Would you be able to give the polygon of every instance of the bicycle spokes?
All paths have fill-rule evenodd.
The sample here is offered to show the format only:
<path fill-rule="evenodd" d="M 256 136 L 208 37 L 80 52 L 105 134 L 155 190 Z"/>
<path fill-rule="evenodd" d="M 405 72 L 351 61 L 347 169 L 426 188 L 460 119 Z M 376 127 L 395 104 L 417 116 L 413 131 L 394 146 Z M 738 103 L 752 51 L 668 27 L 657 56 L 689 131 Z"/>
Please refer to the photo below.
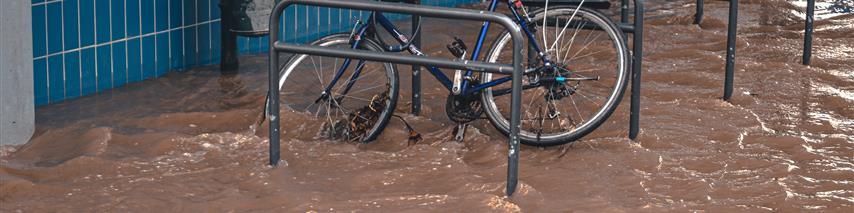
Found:
<path fill-rule="evenodd" d="M 391 64 L 310 55 L 295 55 L 283 69 L 280 85 L 281 103 L 286 105 L 288 109 L 306 116 L 305 123 L 315 123 L 318 130 L 314 135 L 322 138 L 338 140 L 370 140 L 378 135 L 380 127 L 387 123 L 393 109 L 395 104 L 397 93 L 397 77 L 396 72 Z M 314 45 L 336 48 L 351 48 L 355 45 L 350 42 L 349 35 L 340 34 L 316 41 Z M 364 39 L 361 43 L 357 44 L 359 48 L 377 51 L 381 50 L 376 44 Z"/>

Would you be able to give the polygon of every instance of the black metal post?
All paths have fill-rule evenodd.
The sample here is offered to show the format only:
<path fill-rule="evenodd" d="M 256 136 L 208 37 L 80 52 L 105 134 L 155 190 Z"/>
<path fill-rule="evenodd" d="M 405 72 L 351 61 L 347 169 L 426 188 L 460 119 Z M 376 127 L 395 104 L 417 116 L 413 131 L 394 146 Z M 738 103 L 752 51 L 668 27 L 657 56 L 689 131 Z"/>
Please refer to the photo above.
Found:
<path fill-rule="evenodd" d="M 724 91 L 723 100 L 730 101 L 733 91 L 734 69 L 734 65 L 736 50 L 736 40 L 738 12 L 738 0 L 730 0 L 729 10 L 727 44 L 726 66 L 726 70 L 724 86 Z"/>
<path fill-rule="evenodd" d="M 278 84 L 279 80 L 278 63 L 278 52 L 274 47 L 274 45 L 278 39 L 280 24 L 280 20 L 281 14 L 285 7 L 280 3 L 276 7 L 271 14 L 269 25 L 269 38 L 268 81 L 268 93 L 267 110 L 269 121 L 269 164 L 273 166 L 277 166 L 280 159 L 280 122 L 279 101 L 280 97 Z"/>
<path fill-rule="evenodd" d="M 643 56 L 643 31 L 644 11 L 643 0 L 635 0 L 635 13 L 633 39 L 633 47 L 632 54 L 633 52 L 632 67 L 632 85 L 630 105 L 630 119 L 629 138 L 633 140 L 637 138 L 639 131 L 640 105 L 641 79 Z"/>
<path fill-rule="evenodd" d="M 808 0 L 806 17 L 804 42 L 803 57 L 802 63 L 805 65 L 810 65 L 811 61 L 812 44 L 814 27 L 813 28 L 814 18 L 815 0 Z"/>
<path fill-rule="evenodd" d="M 694 24 L 698 24 L 699 25 L 702 21 L 704 9 L 704 1 L 702 0 L 697 0 L 696 4 L 696 8 L 695 19 Z"/>
<path fill-rule="evenodd" d="M 220 70 L 224 73 L 231 73 L 237 71 L 239 65 L 237 47 L 237 35 L 230 30 L 235 24 L 235 18 L 232 14 L 232 7 L 236 7 L 238 5 L 232 5 L 232 0 L 220 0 L 219 4 L 221 17 L 221 28 L 220 32 L 221 36 L 221 43 Z"/>
<path fill-rule="evenodd" d="M 281 13 L 288 5 L 299 4 L 326 7 L 340 8 L 398 13 L 454 19 L 478 21 L 490 21 L 504 26 L 510 33 L 513 43 L 513 65 L 509 65 L 457 59 L 453 60 L 419 56 L 351 49 L 346 49 L 300 45 L 292 45 L 277 41 L 277 39 L 270 39 L 269 78 L 269 95 L 271 99 L 268 112 L 270 120 L 270 163 L 275 166 L 279 159 L 279 121 L 278 100 L 279 96 L 277 87 L 278 77 L 277 67 L 278 61 L 277 52 L 283 52 L 368 60 L 373 61 L 417 65 L 429 65 L 444 68 L 474 70 L 472 71 L 512 74 L 512 88 L 507 182 L 506 192 L 509 197 L 515 191 L 518 181 L 518 165 L 520 113 L 521 101 L 521 83 L 524 70 L 521 66 L 521 49 L 524 44 L 521 29 L 515 22 L 505 15 L 493 12 L 469 10 L 465 9 L 436 7 L 419 5 L 404 5 L 361 0 L 341 1 L 315 0 L 284 0 L 276 5 L 271 15 L 270 22 L 270 38 L 277 38 Z"/>
<path fill-rule="evenodd" d="M 509 142 L 508 167 L 506 189 L 506 195 L 511 196 L 515 191 L 517 187 L 518 181 L 519 144 L 519 139 L 518 137 L 520 129 L 521 114 L 521 98 L 522 80 L 524 71 L 521 65 L 521 47 L 523 43 L 523 39 L 520 32 L 519 36 L 513 35 L 513 65 L 511 97 L 511 108 L 510 125 Z M 510 27 L 505 25 L 509 30 Z M 518 26 L 515 30 L 519 30 Z"/>
<path fill-rule="evenodd" d="M 621 3 L 621 23 L 628 23 L 628 9 L 629 5 L 628 0 L 622 0 Z"/>
<path fill-rule="evenodd" d="M 412 91 L 411 98 L 412 102 L 411 109 L 411 114 L 416 115 L 420 115 L 421 109 L 421 87 L 420 66 L 416 65 L 412 65 L 412 76 L 411 81 Z M 420 32 L 416 34 L 416 27 L 421 20 L 421 17 L 417 15 L 412 15 L 411 25 L 412 25 L 412 41 L 415 46 L 421 47 L 421 34 Z M 415 0 L 414 3 L 416 4 L 420 4 L 420 0 Z"/>

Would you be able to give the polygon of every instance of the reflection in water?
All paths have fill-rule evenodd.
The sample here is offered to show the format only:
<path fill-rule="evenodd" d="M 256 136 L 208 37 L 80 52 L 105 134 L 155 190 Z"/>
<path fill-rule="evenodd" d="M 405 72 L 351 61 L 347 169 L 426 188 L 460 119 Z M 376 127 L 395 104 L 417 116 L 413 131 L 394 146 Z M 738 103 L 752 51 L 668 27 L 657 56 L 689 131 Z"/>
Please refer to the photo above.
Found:
<path fill-rule="evenodd" d="M 401 98 L 397 111 L 424 136 L 422 143 L 408 144 L 408 130 L 395 118 L 377 141 L 368 145 L 314 140 L 316 127 L 303 124 L 304 118 L 283 108 L 283 160 L 277 168 L 267 166 L 266 126 L 258 126 L 266 89 L 266 56 L 242 57 L 240 75 L 221 75 L 213 66 L 170 74 L 166 77 L 37 109 L 37 135 L 23 147 L 0 146 L 0 211 L 80 211 L 117 212 L 163 209 L 188 212 L 213 211 L 336 211 L 358 209 L 370 211 L 518 211 L 679 211 L 706 210 L 715 212 L 758 211 L 787 212 L 809 210 L 848 212 L 854 204 L 854 71 L 851 53 L 854 16 L 846 15 L 818 21 L 813 66 L 800 65 L 802 21 L 788 12 L 792 8 L 773 0 L 747 2 L 741 5 L 736 76 L 736 92 L 732 103 L 720 101 L 727 2 L 706 1 L 707 17 L 701 26 L 691 25 L 693 8 L 682 6 L 694 1 L 651 1 L 648 16 L 641 133 L 636 143 L 625 139 L 628 104 L 624 103 L 602 127 L 573 145 L 548 148 L 522 147 L 520 189 L 513 198 L 503 198 L 506 152 L 505 139 L 485 121 L 475 121 L 464 144 L 452 141 L 452 126 L 442 110 L 446 95 L 433 80 L 425 80 L 423 116 L 408 116 L 409 98 Z M 471 42 L 478 24 L 429 19 L 424 29 L 432 35 L 424 50 L 444 56 L 444 42 L 459 34 Z M 409 97 L 408 85 L 409 73 L 401 66 L 401 97 Z"/>

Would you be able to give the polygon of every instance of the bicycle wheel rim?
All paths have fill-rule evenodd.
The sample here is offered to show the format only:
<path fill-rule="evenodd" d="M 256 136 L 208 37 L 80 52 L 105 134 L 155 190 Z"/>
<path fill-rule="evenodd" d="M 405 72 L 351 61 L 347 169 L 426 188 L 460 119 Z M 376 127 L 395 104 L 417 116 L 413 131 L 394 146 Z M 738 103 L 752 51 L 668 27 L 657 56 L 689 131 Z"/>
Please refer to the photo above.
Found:
<path fill-rule="evenodd" d="M 294 112 L 312 116 L 315 121 L 323 122 L 314 139 L 340 139 L 327 134 L 331 125 L 347 120 L 352 123 L 352 117 L 348 117 L 363 108 L 373 108 L 370 103 L 380 94 L 384 94 L 385 98 L 383 106 L 376 109 L 376 117 L 369 127 L 363 128 L 365 133 L 356 138 L 346 138 L 350 140 L 359 140 L 363 142 L 368 142 L 373 140 L 377 137 L 388 122 L 395 108 L 398 92 L 397 74 L 393 64 L 374 62 L 366 62 L 358 77 L 353 77 L 354 71 L 359 64 L 359 60 L 352 60 L 331 91 L 331 97 L 341 97 L 340 107 L 331 107 L 340 103 L 333 99 L 324 106 L 313 103 L 329 83 L 345 59 L 339 58 L 304 55 L 294 55 L 283 68 L 280 73 L 279 87 L 283 105 Z M 351 48 L 348 35 L 339 34 L 319 39 L 310 45 L 344 48 Z M 374 51 L 380 51 L 379 47 L 368 40 L 363 40 L 359 48 Z M 350 79 L 355 79 L 354 83 L 346 95 L 342 96 L 342 91 L 346 90 L 347 84 Z M 297 79 L 301 71 L 309 74 Z M 326 120 L 320 119 L 326 115 Z"/>
<path fill-rule="evenodd" d="M 577 10 L 573 7 L 553 7 L 548 10 L 548 17 L 561 16 L 569 16 L 568 20 L 582 19 L 599 27 L 609 42 L 609 46 L 612 51 L 612 67 L 608 69 L 612 77 L 608 84 L 604 87 L 609 89 L 597 106 L 595 111 L 587 116 L 580 116 L 587 118 L 565 131 L 556 131 L 552 133 L 532 132 L 530 118 L 539 112 L 526 111 L 526 107 L 531 108 L 525 100 L 540 94 L 531 94 L 531 89 L 523 91 L 523 100 L 521 138 L 524 143 L 535 145 L 551 145 L 562 144 L 581 137 L 596 128 L 611 114 L 621 98 L 628 76 L 628 55 L 622 34 L 607 18 L 597 13 L 583 9 Z M 508 132 L 509 126 L 509 103 L 502 108 L 497 105 L 509 101 L 509 95 L 496 99 L 492 94 L 493 89 L 491 88 L 483 91 L 483 100 L 488 116 L 496 127 L 503 132 Z M 573 22 L 548 21 L 548 23 L 565 23 L 560 29 L 550 31 L 544 30 L 542 26 L 557 28 L 561 24 L 545 24 L 537 23 L 539 27 L 536 33 L 538 43 L 543 42 L 544 37 L 549 44 L 556 46 L 557 38 L 567 38 L 574 39 L 578 38 L 577 31 L 588 31 L 574 25 L 569 29 L 564 29 L 566 25 Z M 504 57 L 504 61 L 509 61 L 509 54 L 502 54 L 509 46 L 509 35 L 504 33 L 494 45 L 486 59 L 491 62 L 499 61 L 499 57 Z M 579 56 L 565 53 L 556 53 L 552 52 L 549 54 L 556 58 L 561 56 L 561 60 L 554 60 L 556 64 L 567 61 L 563 57 Z M 545 18 L 545 13 L 542 9 L 535 13 L 533 22 L 542 22 Z M 492 80 L 493 74 L 484 73 L 482 81 Z M 577 45 L 584 45 L 585 41 L 580 43 L 569 42 L 570 49 Z M 557 37 L 571 32 L 570 37 Z M 579 114 L 575 109 L 565 110 L 562 111 L 569 112 L 574 111 Z M 595 61 L 593 57 L 589 57 L 586 61 Z M 526 77 L 523 81 L 527 83 L 531 81 Z M 572 59 L 573 63 L 580 60 Z M 591 39 L 587 41 L 593 41 L 598 39 Z M 542 37 L 544 31 L 546 36 Z"/>

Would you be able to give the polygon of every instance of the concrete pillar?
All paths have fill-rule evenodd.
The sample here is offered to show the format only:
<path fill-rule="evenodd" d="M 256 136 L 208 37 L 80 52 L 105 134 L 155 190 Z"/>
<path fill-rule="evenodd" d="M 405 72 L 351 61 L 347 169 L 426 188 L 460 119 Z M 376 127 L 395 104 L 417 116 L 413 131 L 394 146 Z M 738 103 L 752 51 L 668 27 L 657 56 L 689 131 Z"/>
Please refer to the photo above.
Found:
<path fill-rule="evenodd" d="M 0 19 L 0 145 L 15 145 L 27 143 L 34 131 L 34 104 L 32 32 L 32 19 L 31 0 L 4 0 L 0 5 L 0 14 L 4 17 Z"/>

